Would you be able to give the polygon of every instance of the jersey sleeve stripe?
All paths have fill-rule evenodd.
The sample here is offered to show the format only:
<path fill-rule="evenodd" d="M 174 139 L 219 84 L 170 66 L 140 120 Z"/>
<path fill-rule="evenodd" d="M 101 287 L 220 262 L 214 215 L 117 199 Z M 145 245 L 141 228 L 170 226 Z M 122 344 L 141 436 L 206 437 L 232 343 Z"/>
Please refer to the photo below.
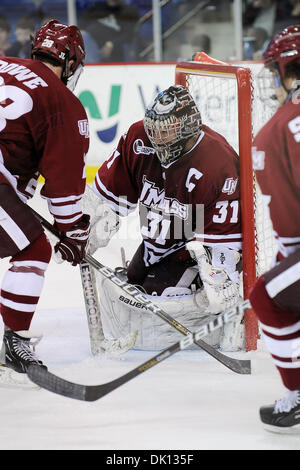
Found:
<path fill-rule="evenodd" d="M 46 198 L 48 203 L 48 207 L 51 214 L 54 218 L 57 223 L 64 225 L 69 226 L 73 224 L 79 220 L 82 216 L 81 203 L 81 196 L 68 196 L 70 197 L 58 198 Z"/>
<path fill-rule="evenodd" d="M 44 199 L 51 200 L 52 204 L 68 203 L 72 201 L 78 201 L 82 199 L 83 194 L 79 194 L 81 195 L 73 195 L 61 197 L 52 197 L 42 196 Z"/>
<path fill-rule="evenodd" d="M 107 190 L 105 186 L 101 182 L 100 180 L 95 181 L 92 187 L 93 191 L 100 197 L 104 200 L 111 205 L 114 210 L 121 215 L 125 216 L 134 211 L 137 205 L 136 203 L 132 203 L 125 198 L 116 196 L 111 192 Z"/>
<path fill-rule="evenodd" d="M 221 235 L 199 234 L 195 234 L 195 239 L 196 239 L 203 243 L 204 245 L 209 246 L 221 245 L 239 252 L 242 248 L 242 236 L 241 232 L 236 234 Z"/>
<path fill-rule="evenodd" d="M 60 216 L 64 217 L 65 216 L 69 216 L 77 214 L 81 212 L 81 208 L 78 202 L 61 206 L 56 206 L 51 203 L 51 201 L 48 201 L 48 203 L 49 211 L 55 216 Z"/>
<path fill-rule="evenodd" d="M 82 217 L 82 213 L 80 213 L 73 217 L 64 218 L 56 217 L 55 216 L 55 221 L 60 224 L 63 224 L 68 225 L 73 224 L 77 221 Z"/>
<path fill-rule="evenodd" d="M 97 190 L 98 193 L 104 193 L 106 197 L 113 199 L 115 202 L 120 203 L 120 202 L 124 205 L 128 206 L 128 209 L 137 207 L 135 202 L 130 202 L 126 197 L 118 196 L 117 196 L 107 189 L 101 181 L 98 174 L 97 173 L 94 183 L 93 187 Z"/>
<path fill-rule="evenodd" d="M 231 234 L 214 235 L 208 234 L 197 234 L 199 233 L 195 234 L 195 237 L 199 238 L 203 238 L 213 240 L 226 240 L 233 239 L 240 240 L 242 239 L 242 235 L 241 233 Z"/>

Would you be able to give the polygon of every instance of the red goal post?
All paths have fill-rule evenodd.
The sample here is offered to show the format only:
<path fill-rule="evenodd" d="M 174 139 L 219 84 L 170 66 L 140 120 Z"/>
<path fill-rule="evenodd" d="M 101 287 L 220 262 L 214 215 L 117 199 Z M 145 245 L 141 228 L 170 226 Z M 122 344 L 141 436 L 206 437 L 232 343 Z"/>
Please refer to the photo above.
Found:
<path fill-rule="evenodd" d="M 187 62 L 180 62 L 176 65 L 175 82 L 188 88 L 193 95 L 196 102 L 198 103 L 203 122 L 222 134 L 228 139 L 222 130 L 228 127 L 230 133 L 236 132 L 236 141 L 234 146 L 240 157 L 241 210 L 242 218 L 243 250 L 243 285 L 244 299 L 248 298 L 249 291 L 255 282 L 258 275 L 256 263 L 257 257 L 257 244 L 255 218 L 255 181 L 252 166 L 251 150 L 252 140 L 252 119 L 253 99 L 252 78 L 250 69 L 243 66 L 228 65 L 208 58 L 211 63 L 191 61 Z M 255 314 L 251 309 L 245 313 L 245 325 L 246 351 L 257 349 L 258 326 Z M 228 121 L 232 114 L 236 115 L 233 131 L 231 130 Z M 215 112 L 217 119 L 212 124 L 205 119 L 209 107 L 210 117 L 213 122 Z M 228 83 L 234 91 L 229 91 Z"/>

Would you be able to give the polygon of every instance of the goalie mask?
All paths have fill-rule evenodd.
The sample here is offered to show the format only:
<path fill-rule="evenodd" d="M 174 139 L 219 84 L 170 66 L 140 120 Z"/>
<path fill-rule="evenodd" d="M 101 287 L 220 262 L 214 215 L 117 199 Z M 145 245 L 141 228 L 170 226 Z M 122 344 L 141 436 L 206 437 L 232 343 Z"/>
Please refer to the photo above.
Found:
<path fill-rule="evenodd" d="M 178 85 L 169 87 L 168 89 L 158 94 L 153 103 L 147 108 L 144 119 L 144 125 L 145 131 L 155 150 L 162 165 L 166 166 L 178 159 L 184 152 L 186 143 L 191 137 L 200 135 L 202 124 L 200 113 L 192 97 L 186 88 Z"/>
<path fill-rule="evenodd" d="M 83 69 L 83 65 L 85 57 L 85 48 L 83 39 L 80 31 L 76 25 L 68 26 L 56 20 L 51 20 L 38 30 L 32 45 L 31 57 L 44 58 L 55 65 L 61 65 L 63 68 L 61 79 L 72 92 L 74 90 L 81 73 Z M 74 61 L 71 65 L 68 63 L 72 60 Z"/>

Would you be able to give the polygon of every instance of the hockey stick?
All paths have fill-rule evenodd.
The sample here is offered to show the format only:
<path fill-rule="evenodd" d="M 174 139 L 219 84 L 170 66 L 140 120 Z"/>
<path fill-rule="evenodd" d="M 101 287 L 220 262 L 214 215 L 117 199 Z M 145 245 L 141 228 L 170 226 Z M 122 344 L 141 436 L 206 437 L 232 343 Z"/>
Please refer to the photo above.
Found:
<path fill-rule="evenodd" d="M 193 344 L 197 344 L 202 338 L 231 321 L 251 307 L 250 302 L 247 300 L 219 315 L 214 320 L 209 320 L 201 326 L 197 332 L 190 334 L 180 341 L 175 343 L 147 361 L 133 369 L 129 372 L 109 382 L 97 385 L 82 385 L 65 380 L 59 377 L 39 366 L 35 365 L 29 366 L 27 370 L 27 375 L 34 383 L 47 390 L 60 395 L 71 398 L 84 401 L 96 401 L 136 377 L 173 355 L 177 352 L 184 349 Z"/>
<path fill-rule="evenodd" d="M 124 353 L 133 348 L 137 335 L 137 331 L 130 333 L 123 337 L 109 340 L 105 338 L 102 325 L 100 306 L 95 286 L 94 274 L 90 264 L 84 259 L 80 264 L 80 272 L 86 311 L 91 350 L 93 355 L 99 355 L 105 353 L 116 356 Z M 32 208 L 31 210 L 41 223 L 47 230 L 58 238 L 59 238 L 58 233 L 52 225 Z"/>
<path fill-rule="evenodd" d="M 87 315 L 87 319 L 90 341 L 91 351 L 93 355 L 97 355 L 101 353 L 105 349 L 101 346 L 105 340 L 105 338 L 102 326 L 99 304 L 97 293 L 95 289 L 95 283 L 94 274 L 89 264 L 84 261 L 80 263 L 80 272 L 86 311 Z"/>
<path fill-rule="evenodd" d="M 156 315 L 166 322 L 182 334 L 186 336 L 193 333 L 185 327 L 155 304 L 137 288 L 116 276 L 113 270 L 103 265 L 93 257 L 87 254 L 85 260 L 92 266 L 107 278 L 117 285 L 125 292 L 141 303 Z M 248 360 L 243 360 L 232 358 L 223 354 L 200 339 L 195 344 L 204 350 L 210 355 L 234 372 L 242 374 L 251 374 L 251 362 Z"/>
<path fill-rule="evenodd" d="M 87 262 L 107 278 L 117 285 L 125 292 L 130 295 L 136 300 L 144 305 L 148 309 L 182 334 L 186 336 L 193 333 L 192 332 L 156 305 L 136 287 L 118 278 L 115 274 L 113 270 L 103 265 L 93 257 L 87 254 L 85 258 Z M 242 374 L 251 374 L 251 362 L 248 360 L 243 360 L 232 358 L 223 354 L 200 339 L 194 342 L 199 347 L 206 351 L 210 355 L 234 372 Z"/>
<path fill-rule="evenodd" d="M 87 253 L 83 261 L 87 261 L 90 265 L 118 286 L 125 292 L 130 295 L 136 300 L 141 303 L 147 308 L 182 334 L 186 336 L 193 333 L 186 328 L 156 305 L 136 287 L 118 278 L 115 274 L 113 270 L 105 266 Z M 248 360 L 239 360 L 225 355 L 215 349 L 200 339 L 195 344 L 204 350 L 210 355 L 234 372 L 242 374 L 251 374 L 251 362 Z M 54 229 L 52 225 L 40 215 L 33 210 L 33 212 L 40 221 L 44 227 L 53 233 Z"/>

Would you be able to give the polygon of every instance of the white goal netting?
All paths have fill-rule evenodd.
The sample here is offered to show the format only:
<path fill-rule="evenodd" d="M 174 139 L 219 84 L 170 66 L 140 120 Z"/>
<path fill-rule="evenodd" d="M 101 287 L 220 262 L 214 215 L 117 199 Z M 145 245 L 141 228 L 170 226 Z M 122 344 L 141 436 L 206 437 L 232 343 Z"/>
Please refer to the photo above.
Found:
<path fill-rule="evenodd" d="M 203 123 L 222 134 L 239 154 L 239 130 L 243 123 L 239 121 L 238 106 L 238 84 L 235 76 L 229 73 L 227 74 L 203 70 L 203 65 L 199 66 L 199 71 L 186 72 L 187 85 L 189 89 L 200 109 Z M 276 246 L 271 223 L 270 218 L 263 202 L 259 188 L 256 183 L 253 174 L 255 216 L 256 266 L 256 272 L 258 276 L 270 268 L 276 252 Z M 259 90 L 259 76 L 262 70 L 262 64 L 242 64 L 242 66 L 250 68 L 252 81 L 252 136 L 254 137 L 261 128 L 270 118 L 274 112 L 274 107 L 269 106 L 267 102 L 261 100 Z"/>

